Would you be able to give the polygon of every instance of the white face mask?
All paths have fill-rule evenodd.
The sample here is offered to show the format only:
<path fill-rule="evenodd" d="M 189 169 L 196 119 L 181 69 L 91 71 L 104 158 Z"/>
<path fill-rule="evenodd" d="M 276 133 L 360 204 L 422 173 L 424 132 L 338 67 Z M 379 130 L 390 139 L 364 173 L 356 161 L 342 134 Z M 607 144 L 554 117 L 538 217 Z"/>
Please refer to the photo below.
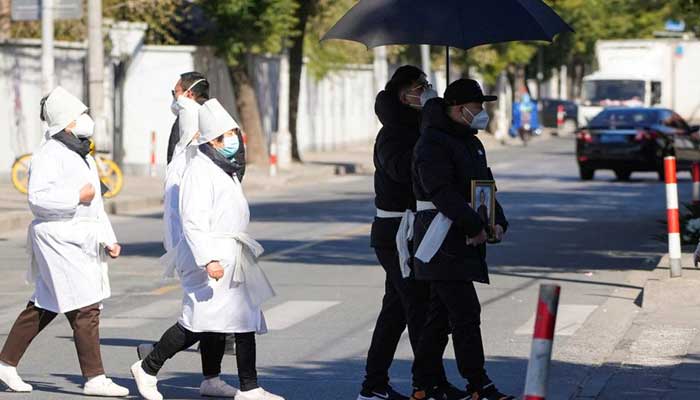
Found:
<path fill-rule="evenodd" d="M 462 110 L 462 118 L 471 128 L 479 130 L 484 130 L 488 125 L 490 119 L 488 114 L 485 109 L 481 111 L 475 115 L 470 112 L 465 106 Z M 469 123 L 464 113 L 465 110 L 472 118 L 471 124 Z"/>
<path fill-rule="evenodd" d="M 186 90 L 183 93 L 172 100 L 170 108 L 172 113 L 177 117 L 179 114 L 180 110 L 184 108 L 182 103 L 183 99 L 188 99 L 186 100 L 195 101 L 183 95 L 189 91 L 199 83 L 206 80 L 202 79 L 196 81 Z"/>
<path fill-rule="evenodd" d="M 76 123 L 74 129 L 73 127 L 72 132 L 76 137 L 83 138 L 90 138 L 94 133 L 95 123 L 92 119 L 88 114 L 82 114 L 76 119 Z"/>

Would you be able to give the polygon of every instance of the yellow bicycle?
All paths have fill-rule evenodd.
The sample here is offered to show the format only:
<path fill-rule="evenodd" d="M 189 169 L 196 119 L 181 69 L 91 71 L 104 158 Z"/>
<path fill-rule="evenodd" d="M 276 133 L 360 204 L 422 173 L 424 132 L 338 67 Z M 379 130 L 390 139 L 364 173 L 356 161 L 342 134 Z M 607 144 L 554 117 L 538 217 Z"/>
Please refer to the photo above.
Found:
<path fill-rule="evenodd" d="M 104 193 L 103 198 L 113 198 L 122 190 L 124 178 L 123 173 L 119 166 L 112 160 L 100 154 L 94 154 L 99 152 L 95 152 L 94 143 L 91 143 L 90 151 L 95 160 L 101 182 L 107 187 L 108 191 Z M 29 166 L 32 155 L 31 152 L 18 157 L 13 164 L 11 170 L 11 177 L 14 187 L 20 192 L 24 194 L 28 193 Z"/>

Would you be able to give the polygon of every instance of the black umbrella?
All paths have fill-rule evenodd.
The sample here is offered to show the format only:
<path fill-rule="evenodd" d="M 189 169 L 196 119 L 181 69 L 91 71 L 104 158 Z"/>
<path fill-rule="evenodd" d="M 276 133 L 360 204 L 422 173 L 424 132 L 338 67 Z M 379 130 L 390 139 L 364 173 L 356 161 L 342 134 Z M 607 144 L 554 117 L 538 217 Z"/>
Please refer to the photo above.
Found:
<path fill-rule="evenodd" d="M 447 47 L 447 72 L 449 84 L 449 46 L 467 49 L 480 45 L 512 41 L 531 40 L 552 41 L 556 34 L 574 30 L 565 22 L 548 6 L 540 0 L 361 0 L 344 15 L 320 40 L 339 39 L 361 42 L 369 48 L 385 45 L 413 44 L 438 45 Z"/>

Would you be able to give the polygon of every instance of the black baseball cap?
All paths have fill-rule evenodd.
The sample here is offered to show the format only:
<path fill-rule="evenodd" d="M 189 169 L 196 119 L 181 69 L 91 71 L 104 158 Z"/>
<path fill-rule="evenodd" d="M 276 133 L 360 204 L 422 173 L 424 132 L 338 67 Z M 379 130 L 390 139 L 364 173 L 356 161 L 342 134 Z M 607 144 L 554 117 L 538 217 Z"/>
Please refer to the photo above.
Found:
<path fill-rule="evenodd" d="M 445 89 L 444 99 L 447 104 L 452 106 L 475 102 L 479 103 L 484 102 L 488 102 L 497 100 L 497 96 L 491 95 L 484 95 L 482 90 L 478 82 L 472 79 L 460 79 L 453 82 Z"/>

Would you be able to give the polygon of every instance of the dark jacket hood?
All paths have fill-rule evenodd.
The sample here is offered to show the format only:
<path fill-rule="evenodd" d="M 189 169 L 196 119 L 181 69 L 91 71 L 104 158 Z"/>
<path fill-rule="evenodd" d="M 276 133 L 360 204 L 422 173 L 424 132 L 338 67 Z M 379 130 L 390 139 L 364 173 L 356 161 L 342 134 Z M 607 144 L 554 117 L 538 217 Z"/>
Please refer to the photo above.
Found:
<path fill-rule="evenodd" d="M 414 109 L 400 102 L 396 94 L 383 90 L 377 95 L 375 103 L 375 112 L 383 126 L 390 127 L 416 127 L 420 126 L 421 114 L 420 110 Z"/>
<path fill-rule="evenodd" d="M 455 122 L 447 115 L 447 106 L 444 99 L 438 97 L 430 100 L 426 103 L 423 109 L 423 117 L 421 131 L 424 132 L 433 128 L 457 137 L 463 137 L 467 135 L 474 135 L 478 134 L 478 130 L 472 128 Z"/>

